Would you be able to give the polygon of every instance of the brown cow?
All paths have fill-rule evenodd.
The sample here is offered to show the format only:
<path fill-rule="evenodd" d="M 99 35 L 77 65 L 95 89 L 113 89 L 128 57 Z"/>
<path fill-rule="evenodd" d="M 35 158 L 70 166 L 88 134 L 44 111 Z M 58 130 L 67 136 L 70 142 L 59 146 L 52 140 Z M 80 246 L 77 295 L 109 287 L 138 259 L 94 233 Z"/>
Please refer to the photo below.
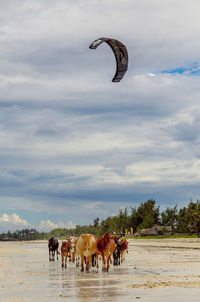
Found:
<path fill-rule="evenodd" d="M 70 257 L 71 244 L 70 240 L 66 240 L 68 241 L 63 241 L 62 243 L 61 250 L 62 266 L 63 268 L 64 266 L 67 267 L 67 260 L 68 256 L 70 259 L 71 255 Z"/>
<path fill-rule="evenodd" d="M 81 234 L 76 244 L 76 253 L 80 255 L 81 259 L 81 272 L 84 272 L 84 259 L 85 261 L 86 267 L 86 271 L 89 272 L 89 269 L 91 265 L 92 255 L 96 253 L 97 265 L 98 268 L 98 249 L 97 247 L 98 239 L 96 235 L 86 234 Z"/>
<path fill-rule="evenodd" d="M 107 271 L 108 273 L 109 267 L 110 259 L 115 249 L 115 243 L 114 239 L 112 239 L 108 233 L 106 233 L 99 238 L 98 245 L 99 252 L 101 253 L 102 257 L 103 264 L 102 269 L 103 271 Z M 106 261 L 107 259 L 107 268 L 106 265 Z M 105 259 L 106 257 L 106 260 Z"/>
<path fill-rule="evenodd" d="M 127 251 L 128 254 L 128 243 L 126 239 L 122 239 L 120 240 L 121 246 L 121 263 L 123 263 L 123 256 L 125 251 Z"/>

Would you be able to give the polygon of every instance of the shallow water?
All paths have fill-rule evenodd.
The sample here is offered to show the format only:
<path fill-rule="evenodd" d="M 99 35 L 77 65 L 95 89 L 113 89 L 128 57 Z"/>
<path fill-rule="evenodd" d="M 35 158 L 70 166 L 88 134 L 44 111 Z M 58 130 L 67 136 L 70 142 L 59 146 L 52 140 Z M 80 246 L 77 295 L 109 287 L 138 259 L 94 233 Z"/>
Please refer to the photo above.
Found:
<path fill-rule="evenodd" d="M 81 273 L 80 268 L 76 268 L 74 263 L 69 263 L 67 268 L 61 268 L 61 261 L 48 262 L 48 250 L 46 242 L 0 242 L 0 301 L 4 302 L 35 301 L 65 301 L 76 302 L 107 301 L 124 302 L 128 301 L 139 300 L 151 302 L 172 300 L 177 302 L 192 301 L 199 301 L 200 287 L 200 274 L 199 269 L 200 249 L 189 250 L 185 249 L 166 248 L 142 246 L 130 243 L 129 252 L 126 256 L 126 260 L 121 266 L 117 267 L 110 266 L 110 272 L 104 272 L 100 269 L 92 268 L 89 273 L 85 272 Z"/>

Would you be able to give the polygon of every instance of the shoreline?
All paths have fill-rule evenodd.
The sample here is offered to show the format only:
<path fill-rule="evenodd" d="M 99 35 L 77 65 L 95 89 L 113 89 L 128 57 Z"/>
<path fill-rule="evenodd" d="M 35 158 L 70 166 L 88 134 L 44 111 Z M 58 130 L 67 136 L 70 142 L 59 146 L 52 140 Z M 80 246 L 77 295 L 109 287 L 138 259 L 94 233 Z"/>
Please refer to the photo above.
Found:
<path fill-rule="evenodd" d="M 34 302 L 40 297 L 41 302 L 62 302 L 64 297 L 72 302 L 93 302 L 95 297 L 98 301 L 107 302 L 126 302 L 141 298 L 143 302 L 156 302 L 158 301 L 167 302 L 170 298 L 177 301 L 188 302 L 188 294 L 191 301 L 195 301 L 200 292 L 200 240 L 197 238 L 184 238 L 176 239 L 142 239 L 136 240 L 128 239 L 129 244 L 128 253 L 125 253 L 125 262 L 118 267 L 110 266 L 109 272 L 102 272 L 100 262 L 100 269 L 92 268 L 89 273 L 80 273 L 80 267 L 76 268 L 76 265 L 68 262 L 66 270 L 61 268 L 61 260 L 53 262 L 48 262 L 48 253 L 47 240 L 0 242 L 0 275 L 1 283 L 0 287 L 1 293 L 0 298 L 0 302 Z"/>

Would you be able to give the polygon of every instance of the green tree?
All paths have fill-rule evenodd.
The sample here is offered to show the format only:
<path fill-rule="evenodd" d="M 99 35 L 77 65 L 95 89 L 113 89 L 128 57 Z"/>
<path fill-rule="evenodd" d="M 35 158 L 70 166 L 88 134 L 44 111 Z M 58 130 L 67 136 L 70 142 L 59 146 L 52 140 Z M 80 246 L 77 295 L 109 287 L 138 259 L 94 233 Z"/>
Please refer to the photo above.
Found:
<path fill-rule="evenodd" d="M 178 220 L 178 218 L 177 205 L 173 208 L 171 208 L 167 207 L 167 209 L 161 213 L 161 224 L 164 226 L 172 226 L 172 229 L 175 230 L 177 226 Z"/>
<path fill-rule="evenodd" d="M 191 233 L 199 233 L 200 231 L 200 201 L 199 203 L 198 199 L 196 203 L 192 202 L 191 201 L 188 207 L 188 228 Z"/>
<path fill-rule="evenodd" d="M 129 222 L 130 218 L 128 215 L 128 211 L 126 207 L 124 210 L 122 209 L 121 208 L 116 216 L 116 232 L 120 233 L 124 233 L 126 228 L 130 227 L 129 226 Z"/>
<path fill-rule="evenodd" d="M 100 221 L 98 217 L 97 218 L 93 220 L 93 225 L 94 227 L 98 227 L 99 225 L 99 221 Z"/>
<path fill-rule="evenodd" d="M 136 217 L 137 225 L 137 229 L 148 228 L 154 227 L 152 226 L 155 224 L 160 224 L 160 214 L 159 205 L 157 208 L 155 205 L 155 201 L 153 200 L 149 200 L 144 203 L 143 203 L 138 207 Z"/>

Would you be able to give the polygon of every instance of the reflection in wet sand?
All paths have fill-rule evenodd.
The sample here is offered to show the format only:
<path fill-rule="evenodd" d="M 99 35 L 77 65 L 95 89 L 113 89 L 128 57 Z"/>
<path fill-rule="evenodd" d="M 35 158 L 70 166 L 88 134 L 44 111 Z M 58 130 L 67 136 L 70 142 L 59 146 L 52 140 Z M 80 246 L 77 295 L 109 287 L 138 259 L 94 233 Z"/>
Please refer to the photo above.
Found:
<path fill-rule="evenodd" d="M 78 301 L 83 302 L 87 302 L 85 301 L 91 302 L 95 300 L 96 301 L 110 301 L 111 296 L 114 301 L 117 294 L 117 290 L 113 286 L 113 282 L 110 281 L 112 280 L 106 279 L 99 279 L 93 280 L 95 279 L 88 281 L 83 280 L 81 281 L 75 281 L 76 289 L 76 294 Z"/>
<path fill-rule="evenodd" d="M 94 269 L 89 273 L 81 273 L 74 265 L 70 264 L 67 269 L 59 269 L 55 263 L 54 269 L 50 268 L 49 274 L 50 286 L 50 291 L 51 295 L 55 294 L 55 290 L 56 291 L 60 290 L 59 296 L 61 297 L 70 298 L 70 301 L 77 301 L 83 302 L 88 301 L 86 302 L 95 301 L 110 301 L 110 298 L 115 299 L 113 298 L 117 295 L 116 280 L 112 280 L 106 276 L 103 272 Z"/>
<path fill-rule="evenodd" d="M 0 243 L 0 302 L 34 302 L 39 299 L 42 302 L 59 302 L 63 301 L 78 302 L 91 302 L 95 301 L 112 302 L 125 302 L 140 299 L 144 302 L 155 302 L 159 301 L 166 302 L 171 298 L 174 301 L 188 302 L 188 296 L 190 296 L 190 301 L 196 301 L 200 294 L 200 242 L 195 240 L 191 241 L 175 241 L 171 240 L 165 241 L 150 240 L 142 241 L 132 241 L 129 245 L 129 253 L 125 262 L 119 267 L 114 267 L 111 265 L 109 273 L 104 272 L 100 269 L 92 268 L 90 273 L 81 273 L 80 268 L 76 268 L 74 263 L 69 263 L 68 268 L 61 268 L 61 261 L 49 262 L 48 255 L 47 244 L 42 242 L 36 242 L 26 243 L 20 242 Z"/>

